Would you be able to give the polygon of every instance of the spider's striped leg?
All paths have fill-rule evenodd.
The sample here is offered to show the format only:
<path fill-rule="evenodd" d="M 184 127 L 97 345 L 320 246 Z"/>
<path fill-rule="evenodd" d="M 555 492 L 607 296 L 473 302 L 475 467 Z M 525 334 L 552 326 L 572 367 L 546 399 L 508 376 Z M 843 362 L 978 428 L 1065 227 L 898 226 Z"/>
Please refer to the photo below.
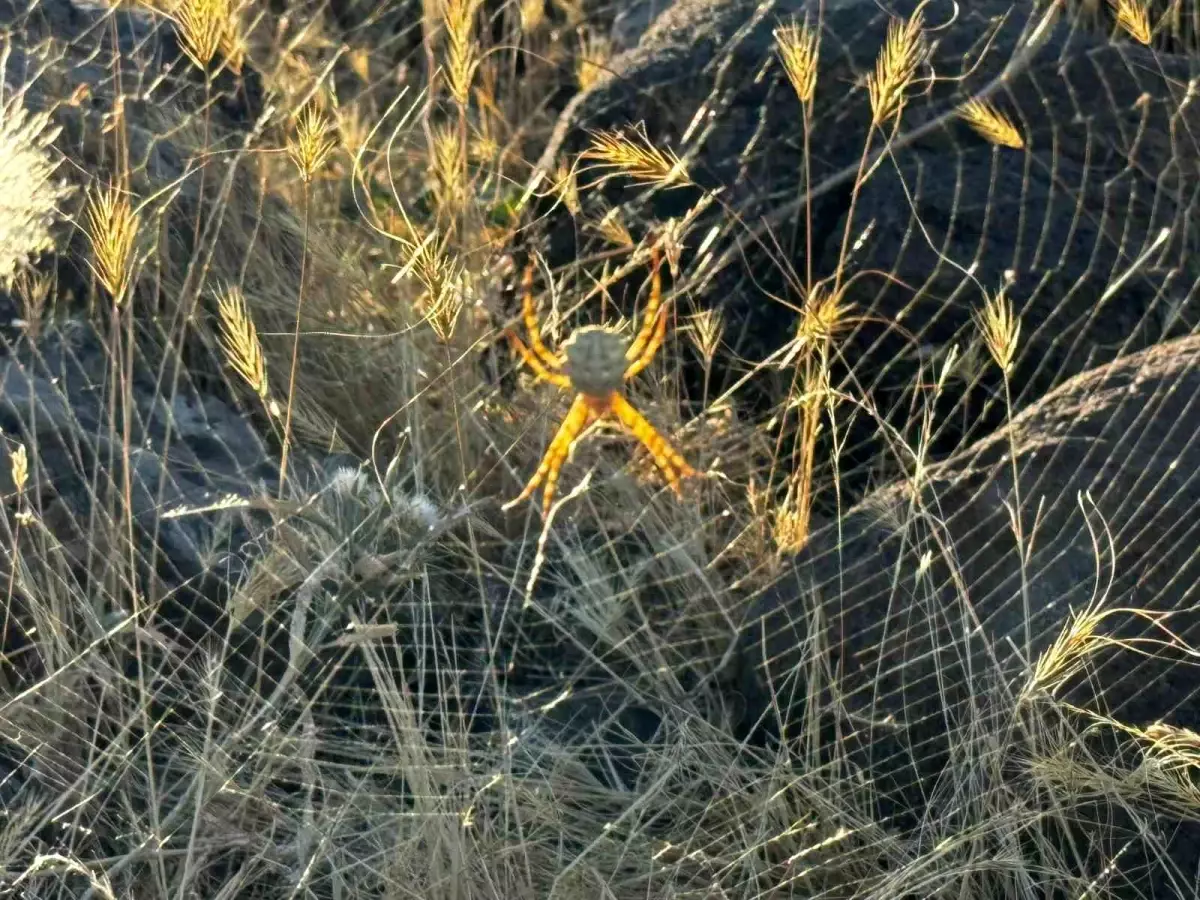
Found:
<path fill-rule="evenodd" d="M 507 510 L 529 498 L 544 480 L 545 486 L 543 494 L 543 513 L 548 514 L 552 503 L 561 467 L 569 454 L 575 440 L 593 420 L 596 413 L 586 397 L 581 394 L 576 397 L 549 446 L 537 470 L 519 495 L 501 508 Z"/>
<path fill-rule="evenodd" d="M 642 325 L 626 353 L 626 359 L 636 365 L 640 364 L 638 371 L 645 368 L 650 359 L 641 360 L 647 356 L 652 357 L 662 342 L 659 337 L 656 344 L 653 340 L 658 331 L 665 331 L 665 320 L 661 328 L 657 322 L 661 303 L 661 252 L 658 245 L 654 244 L 651 248 L 651 264 L 652 270 L 650 296 L 644 313 Z"/>
<path fill-rule="evenodd" d="M 620 394 L 615 394 L 611 401 L 611 408 L 618 419 L 650 452 L 656 464 L 676 494 L 681 494 L 680 478 L 694 476 L 697 472 L 687 462 L 637 409 Z"/>
<path fill-rule="evenodd" d="M 637 375 L 649 365 L 657 351 L 664 341 L 666 332 L 667 314 L 666 308 L 659 308 L 656 318 L 656 327 L 650 340 L 640 355 L 629 365 L 623 376 L 627 380 L 631 379 Z"/>
<path fill-rule="evenodd" d="M 562 361 L 547 348 L 541 338 L 540 327 L 535 310 L 533 296 L 533 263 L 526 265 L 523 276 L 523 299 L 522 303 L 524 322 L 529 335 L 530 345 L 534 354 L 546 368 L 553 370 L 561 369 Z"/>
<path fill-rule="evenodd" d="M 543 379 L 561 388 L 571 388 L 570 378 L 564 373 L 550 370 L 535 353 L 530 351 L 513 330 L 505 330 L 508 339 L 515 352 L 519 354 L 539 378 Z"/>

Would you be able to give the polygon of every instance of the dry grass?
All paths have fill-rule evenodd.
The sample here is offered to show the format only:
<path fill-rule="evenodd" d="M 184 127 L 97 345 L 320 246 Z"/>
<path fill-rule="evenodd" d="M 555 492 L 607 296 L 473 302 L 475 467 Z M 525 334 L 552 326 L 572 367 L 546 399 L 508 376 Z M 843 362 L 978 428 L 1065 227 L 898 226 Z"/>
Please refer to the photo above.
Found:
<path fill-rule="evenodd" d="M 692 315 L 688 333 L 698 352 L 709 364 L 716 356 L 721 344 L 725 326 L 722 314 L 718 311 L 713 309 L 705 309 Z"/>
<path fill-rule="evenodd" d="M 885 45 L 880 51 L 874 72 L 868 76 L 867 83 L 873 125 L 881 126 L 897 117 L 903 108 L 906 93 L 914 80 L 926 53 L 926 46 L 923 35 L 923 14 L 919 10 L 907 20 L 894 19 L 889 28 Z"/>
<path fill-rule="evenodd" d="M 1020 321 L 1014 312 L 1011 302 L 1002 291 L 986 296 L 983 310 L 975 316 L 987 348 L 997 366 L 1006 374 L 1011 371 L 1019 345 Z"/>
<path fill-rule="evenodd" d="M 669 149 L 656 146 L 648 139 L 643 128 L 634 128 L 627 131 L 603 131 L 594 135 L 589 149 L 582 154 L 581 159 L 595 161 L 591 167 L 625 175 L 637 181 L 663 186 L 680 186 L 691 183 L 684 161 Z"/>
<path fill-rule="evenodd" d="M 93 271 L 116 305 L 121 305 L 125 301 L 133 271 L 133 255 L 139 230 L 139 217 L 134 211 L 128 192 L 116 186 L 94 190 L 89 198 L 86 214 L 86 232 L 93 250 Z"/>
<path fill-rule="evenodd" d="M 960 115 L 968 124 L 987 140 L 998 145 L 1021 150 L 1024 146 L 1024 140 L 1020 132 L 1010 119 L 993 104 L 987 101 L 972 99 L 961 106 Z"/>
<path fill-rule="evenodd" d="M 807 26 L 792 23 L 775 28 L 774 34 L 778 53 L 788 78 L 800 102 L 807 105 L 812 104 L 815 96 L 819 59 L 819 35 Z"/>
<path fill-rule="evenodd" d="M 52 228 L 59 217 L 58 207 L 70 194 L 70 186 L 57 178 L 59 161 L 51 155 L 50 148 L 60 132 L 47 113 L 29 114 L 19 94 L 6 99 L 0 96 L 0 286 L 10 287 L 16 277 L 24 272 L 32 259 L 54 247 Z"/>
<path fill-rule="evenodd" d="M 269 394 L 269 387 L 264 356 L 254 323 L 249 312 L 245 297 L 237 286 L 229 286 L 221 293 L 218 300 L 218 311 L 222 328 L 222 348 L 230 365 L 246 382 L 254 393 L 265 402 Z"/>
<path fill-rule="evenodd" d="M 521 30 L 525 33 L 532 33 L 538 30 L 546 21 L 546 5 L 544 0 L 519 0 L 519 17 Z"/>
<path fill-rule="evenodd" d="M 314 105 L 310 104 L 303 109 L 297 117 L 295 129 L 287 148 L 290 157 L 296 166 L 302 179 L 306 184 L 311 182 L 317 174 L 325 165 L 338 146 L 331 134 L 333 127 L 325 113 Z"/>
<path fill-rule="evenodd" d="M 96 281 L 72 315 L 108 316 L 102 296 L 125 315 L 107 359 L 103 434 L 115 457 L 142 460 L 147 450 L 123 442 L 131 353 L 144 353 L 157 396 L 192 415 L 184 388 L 199 383 L 258 422 L 280 489 L 261 483 L 168 512 L 225 588 L 182 629 L 169 617 L 203 578 L 130 588 L 125 485 L 101 486 L 86 520 L 43 495 L 37 427 L 9 443 L 0 695 L 0 883 L 41 896 L 502 898 L 1029 896 L 1030 879 L 1085 894 L 1045 827 L 1082 797 L 1150 797 L 1175 809 L 1196 808 L 1197 735 L 1177 724 L 1113 723 L 1057 699 L 1098 649 L 1151 654 L 1173 639 L 1114 644 L 1104 623 L 1139 611 L 1089 606 L 1036 661 L 1011 713 L 1024 724 L 1048 710 L 1072 724 L 1017 737 L 985 715 L 969 722 L 944 785 L 957 812 L 906 831 L 878 816 L 878 790 L 844 741 L 824 734 L 839 651 L 810 636 L 804 648 L 808 713 L 792 741 L 770 749 L 734 734 L 731 695 L 717 679 L 746 601 L 788 567 L 810 539 L 823 480 L 822 448 L 855 400 L 833 384 L 832 367 L 857 313 L 845 300 L 856 221 L 851 207 L 835 271 L 797 275 L 796 332 L 783 361 L 738 360 L 753 374 L 792 381 L 768 422 L 754 420 L 735 395 L 710 396 L 709 376 L 744 323 L 693 302 L 688 290 L 712 251 L 700 212 L 748 226 L 714 188 L 677 220 L 647 223 L 632 206 L 605 206 L 597 189 L 616 176 L 648 188 L 696 187 L 686 147 L 658 144 L 640 122 L 596 133 L 585 153 L 559 161 L 549 184 L 528 186 L 533 164 L 554 123 L 546 96 L 609 78 L 605 10 L 588 3 L 429 0 L 398 28 L 386 3 L 350 27 L 324 9 L 284 14 L 230 0 L 159 3 L 198 74 L 170 103 L 121 114 L 122 105 L 158 77 L 148 60 L 130 60 L 68 121 L 83 137 L 69 161 L 95 185 L 75 213 Z M 649 421 L 681 421 L 671 441 L 706 478 L 677 498 L 653 474 L 655 461 L 597 426 L 564 460 L 566 485 L 549 526 L 499 508 L 533 473 L 566 404 L 556 392 L 529 391 L 500 345 L 522 256 L 542 249 L 529 195 L 553 196 L 602 249 L 553 277 L 545 301 L 562 338 L 583 322 L 613 321 L 612 302 L 644 311 L 644 247 L 657 237 L 673 280 L 666 341 L 635 387 Z M 802 111 L 786 141 L 808 145 L 815 103 L 843 90 L 871 113 L 862 159 L 881 132 L 897 134 L 926 59 L 926 25 L 920 13 L 893 24 L 866 87 L 819 81 L 821 33 L 809 23 L 779 24 L 765 71 L 787 79 Z M 50 227 L 71 191 L 54 183 L 57 125 L 7 106 L 0 139 L 21 136 L 20 163 L 47 185 L 36 251 L 13 259 L 28 321 L 20 339 L 37 348 L 60 333 L 53 271 L 28 271 L 39 253 L 67 252 Z M 980 339 L 1007 380 L 1020 346 L 1020 319 L 1000 292 L 979 313 Z M 1099 727 L 1118 732 L 1143 754 L 1129 771 L 1088 769 L 1070 741 Z M 994 105 L 968 100 L 960 114 L 990 142 L 1021 148 L 1022 135 Z M 260 73 L 270 102 L 239 122 L 220 80 L 237 71 Z M 284 477 L 335 450 L 347 466 L 311 479 Z M 997 774 L 997 752 L 1028 760 L 1033 783 Z M 682 397 L 681 360 L 703 364 L 701 396 Z M 40 782 L 28 791 L 7 766 L 14 759 Z M 67 83 L 78 58 L 46 62 Z M 153 168 L 178 158 L 181 170 L 165 178 Z M 1061 809 L 1047 811 L 1042 786 L 1051 785 Z M 807 634 L 824 635 L 815 604 Z M 852 195 L 872 176 L 862 165 Z M 623 740 L 641 727 L 654 739 Z"/>
<path fill-rule="evenodd" d="M 553 175 L 553 190 L 572 216 L 578 216 L 582 211 L 578 181 L 574 171 L 561 162 Z"/>
<path fill-rule="evenodd" d="M 632 250 L 635 246 L 636 242 L 619 209 L 610 209 L 597 220 L 587 223 L 587 226 L 615 247 Z"/>
<path fill-rule="evenodd" d="M 584 30 L 580 37 L 576 60 L 576 82 L 581 91 L 587 91 L 609 77 L 608 64 L 612 54 L 611 41 L 602 34 Z"/>
<path fill-rule="evenodd" d="M 22 493 L 27 482 L 29 470 L 28 463 L 28 457 L 24 444 L 18 444 L 10 453 L 10 473 L 14 487 L 18 494 Z"/>
<path fill-rule="evenodd" d="M 430 149 L 432 174 L 434 178 L 438 207 L 452 219 L 462 210 L 469 187 L 464 181 L 464 148 L 456 128 L 447 125 L 436 127 L 433 131 Z"/>
<path fill-rule="evenodd" d="M 1118 26 L 1135 40 L 1145 45 L 1151 45 L 1153 38 L 1149 7 L 1149 3 L 1141 0 L 1110 0 L 1115 11 Z"/>
<path fill-rule="evenodd" d="M 220 51 L 227 53 L 230 65 L 235 71 L 240 70 L 244 49 L 233 0 L 180 0 L 174 12 L 184 51 L 195 65 L 205 71 Z"/>
<path fill-rule="evenodd" d="M 472 80 L 478 65 L 478 45 L 473 36 L 473 27 L 480 0 L 443 0 L 442 15 L 446 39 L 446 52 L 445 69 L 448 89 L 453 100 L 461 107 L 465 107 L 469 98 Z"/>

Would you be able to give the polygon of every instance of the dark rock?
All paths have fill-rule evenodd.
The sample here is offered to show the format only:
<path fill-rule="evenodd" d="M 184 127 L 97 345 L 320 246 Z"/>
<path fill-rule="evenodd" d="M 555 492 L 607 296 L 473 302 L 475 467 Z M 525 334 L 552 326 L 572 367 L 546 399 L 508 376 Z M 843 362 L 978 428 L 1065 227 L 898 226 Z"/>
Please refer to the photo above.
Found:
<path fill-rule="evenodd" d="M 796 737 L 814 715 L 827 724 L 880 790 L 891 816 L 920 818 L 951 807 L 956 799 L 953 766 L 971 762 L 971 775 L 985 782 L 1062 728 L 1063 706 L 1051 704 L 1053 723 L 1032 726 L 1042 693 L 1022 696 L 1034 665 L 1090 602 L 1107 611 L 1094 631 L 1107 641 L 1087 654 L 1085 666 L 1058 686 L 1057 698 L 1142 729 L 1160 720 L 1181 728 L 1200 730 L 1200 681 L 1186 647 L 1200 647 L 1197 585 L 1200 581 L 1196 510 L 1200 488 L 1200 337 L 1174 340 L 1078 376 L 1034 404 L 1001 431 L 928 470 L 918 498 L 908 482 L 874 491 L 840 522 L 818 530 L 787 576 L 756 601 L 742 637 L 742 690 L 752 726 L 781 727 Z M 1024 593 L 1020 557 L 1008 510 L 1019 508 L 1027 553 Z M 1014 487 L 1010 443 L 1015 441 L 1020 503 Z M 819 662 L 822 679 L 808 677 Z"/>
<path fill-rule="evenodd" d="M 250 172 L 239 168 L 239 154 L 259 127 L 263 110 L 261 78 L 247 65 L 240 74 L 221 68 L 206 87 L 205 76 L 180 49 L 174 25 L 168 18 L 143 8 L 120 8 L 74 0 L 42 0 L 34 4 L 0 3 L 0 32 L 8 35 L 4 65 L 5 95 L 33 114 L 46 113 L 59 134 L 54 143 L 59 173 L 76 191 L 63 207 L 55 258 L 43 261 L 42 270 L 53 276 L 53 306 L 61 311 L 95 310 L 90 247 L 83 228 L 70 225 L 71 218 L 82 224 L 87 190 L 98 185 L 117 185 L 129 190 L 142 218 L 142 251 L 153 258 L 133 288 L 140 351 L 161 358 L 160 345 L 179 342 L 181 312 L 191 317 L 197 305 L 196 262 L 210 256 L 204 267 L 211 284 L 238 283 L 250 292 L 257 286 L 253 274 L 271 267 L 253 267 L 249 278 L 239 277 L 257 234 L 263 246 L 256 251 L 264 261 L 273 247 L 292 267 L 300 252 L 299 227 L 285 228 L 288 216 L 276 197 L 261 197 Z M 194 354 L 204 354 L 208 370 L 214 367 L 213 347 L 192 330 L 186 334 L 188 360 L 199 373 Z M 119 113 L 125 145 L 120 153 L 112 124 Z M 149 224 L 160 217 L 162 228 L 157 246 Z M 279 282 L 274 271 L 263 280 L 270 284 Z"/>
<path fill-rule="evenodd" d="M 912 421 L 914 384 L 931 380 L 929 362 L 957 342 L 964 351 L 975 335 L 971 314 L 1003 286 L 1023 320 L 1022 343 L 1013 378 L 1015 403 L 1020 407 L 1080 371 L 1155 342 L 1196 320 L 1188 298 L 1200 278 L 1194 231 L 1186 226 L 1197 168 L 1195 107 L 1183 99 L 1198 63 L 1060 22 L 1045 29 L 1035 49 L 1025 47 L 1038 20 L 1003 0 L 964 4 L 937 1 L 924 7 L 931 64 L 940 80 L 913 87 L 892 145 L 857 196 L 850 242 L 863 238 L 845 271 L 854 324 L 840 338 L 834 381 L 857 396 L 865 393 L 895 426 Z M 547 169 L 587 148 L 592 130 L 643 124 L 651 140 L 686 157 L 694 180 L 705 189 L 722 189 L 721 197 L 746 223 L 740 227 L 715 203 L 687 241 L 695 249 L 711 224 L 720 228 L 711 253 L 722 263 L 682 274 L 685 302 L 725 310 L 729 356 L 715 374 L 714 391 L 731 384 L 745 366 L 779 351 L 794 332 L 806 267 L 802 197 L 803 149 L 798 102 L 776 59 L 772 29 L 791 17 L 816 19 L 817 4 L 795 0 L 683 0 L 662 13 L 637 47 L 613 61 L 618 75 L 577 98 L 564 113 L 541 163 Z M 890 17 L 873 0 L 826 4 L 811 144 L 813 277 L 833 275 L 850 213 L 851 188 L 871 119 L 865 80 L 884 41 Z M 1003 422 L 997 375 L 986 365 L 965 384 L 950 386 L 940 405 L 933 452 L 951 452 Z M 647 193 L 615 178 L 600 191 L 583 191 L 595 209 L 623 203 L 628 221 L 682 216 L 700 195 L 689 187 Z M 1026 149 L 995 147 L 950 112 L 1008 71 L 991 100 L 1019 126 Z M 547 229 L 552 264 L 564 265 L 595 250 L 586 230 L 565 226 L 556 210 Z M 743 391 L 744 406 L 771 406 L 781 398 L 793 373 L 764 370 Z M 881 449 L 877 426 L 858 416 L 842 466 L 870 463 Z M 903 16 L 916 6 L 907 0 L 888 7 Z M 703 378 L 699 371 L 689 373 L 689 394 Z M 885 138 L 876 132 L 871 151 L 879 153 Z"/>
<path fill-rule="evenodd" d="M 659 15 L 671 5 L 671 0 L 636 0 L 620 10 L 614 18 L 610 31 L 610 39 L 614 49 L 621 52 L 629 50 L 637 45 Z"/>
<path fill-rule="evenodd" d="M 613 791 L 632 792 L 640 789 L 655 752 L 663 753 L 666 740 L 663 714 L 637 702 L 632 693 L 618 684 L 605 683 L 573 691 L 572 695 L 541 710 L 534 704 L 515 704 L 514 719 L 538 734 L 537 745 L 586 748 L 579 756 L 598 783 Z M 533 710 L 519 707 L 533 705 Z"/>
<path fill-rule="evenodd" d="M 245 499 L 278 492 L 278 454 L 256 432 L 244 410 L 197 390 L 183 372 L 174 398 L 155 390 L 155 372 L 135 363 L 130 399 L 130 497 L 138 542 L 139 588 L 145 598 L 167 603 L 166 618 L 194 639 L 207 635 L 222 614 L 228 588 L 239 581 L 248 562 L 244 553 L 255 530 L 241 508 L 170 517 L 166 513 L 209 507 L 229 496 Z M 110 384 L 115 367 L 102 336 L 85 324 L 44 334 L 36 345 L 21 341 L 0 360 L 0 428 L 9 441 L 24 444 L 31 463 L 27 499 L 59 542 L 85 582 L 80 587 L 95 593 L 121 562 L 116 554 L 121 524 L 107 520 L 108 511 L 124 497 L 124 407 L 119 397 L 114 404 Z M 319 474 L 301 453 L 292 474 L 303 484 Z M 15 493 L 7 463 L 0 474 L 0 486 L 7 497 Z"/>
<path fill-rule="evenodd" d="M 114 385 L 126 362 L 113 357 L 114 336 L 107 296 L 96 288 L 88 242 L 80 226 L 83 199 L 95 182 L 122 184 L 147 205 L 139 209 L 145 245 L 160 226 L 161 244 L 136 248 L 147 260 L 128 299 L 134 347 L 129 390 L 129 497 L 137 546 L 137 588 L 175 626 L 194 639 L 214 632 L 230 589 L 242 576 L 255 550 L 251 538 L 262 528 L 240 509 L 164 518 L 167 511 L 209 506 L 228 494 L 243 499 L 278 491 L 278 445 L 263 438 L 260 410 L 242 406 L 213 337 L 195 273 L 203 269 L 213 286 L 236 282 L 252 293 L 264 282 L 285 292 L 299 282 L 300 228 L 278 198 L 260 196 L 230 150 L 246 146 L 262 113 L 262 83 L 251 67 L 202 73 L 182 51 L 171 19 L 146 9 L 70 0 L 0 2 L 0 32 L 6 36 L 3 60 L 4 97 L 50 119 L 59 173 L 75 190 L 61 211 L 55 250 L 38 264 L 48 294 L 43 321 L 24 323 L 16 292 L 0 291 L 0 424 L 8 441 L 24 443 L 30 458 L 33 511 L 53 535 L 89 596 L 112 595 L 120 523 L 105 519 L 125 498 L 124 400 Z M 297 447 L 291 472 L 298 490 L 320 477 L 320 464 Z M 119 107 L 128 160 L 121 159 L 112 125 Z M 251 254 L 257 263 L 246 278 L 238 278 Z M 0 480 L 12 492 L 7 462 Z"/>
<path fill-rule="evenodd" d="M 33 3 L 4 2 L 0 2 L 0 30 L 19 35 L 5 61 L 4 80 L 11 86 L 32 86 L 39 92 L 39 80 L 49 76 L 45 106 L 62 102 L 83 85 L 104 96 L 119 77 L 125 97 L 135 104 L 150 103 L 162 106 L 175 102 L 197 110 L 205 102 L 205 77 L 181 49 L 176 29 L 170 19 L 144 8 L 114 8 L 106 3 L 83 0 L 37 0 Z M 231 123 L 250 125 L 263 111 L 264 91 L 260 76 L 250 66 L 239 72 L 215 65 L 209 90 L 215 114 Z"/>

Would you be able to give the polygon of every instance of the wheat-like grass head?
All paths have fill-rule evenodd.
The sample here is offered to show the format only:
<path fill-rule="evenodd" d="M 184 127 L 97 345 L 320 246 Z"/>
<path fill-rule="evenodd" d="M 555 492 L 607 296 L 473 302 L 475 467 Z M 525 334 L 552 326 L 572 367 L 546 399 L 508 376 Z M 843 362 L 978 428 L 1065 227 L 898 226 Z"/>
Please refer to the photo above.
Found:
<path fill-rule="evenodd" d="M 128 192 L 114 185 L 94 191 L 89 197 L 86 210 L 85 231 L 93 250 L 92 268 L 101 284 L 108 290 L 117 306 L 123 304 L 133 276 L 132 260 L 141 220 L 132 206 Z"/>
<path fill-rule="evenodd" d="M 978 99 L 970 99 L 960 107 L 959 114 L 975 131 L 987 140 L 998 145 L 1021 150 L 1024 146 L 1024 138 L 1011 119 L 990 102 Z"/>
<path fill-rule="evenodd" d="M 905 94 L 925 57 L 926 47 L 923 37 L 923 10 L 919 7 L 908 20 L 894 19 L 890 22 L 884 46 L 879 53 L 874 71 L 868 75 L 867 85 L 872 113 L 872 125 L 880 126 L 899 115 L 905 103 Z"/>
<path fill-rule="evenodd" d="M 1110 4 L 1114 7 L 1118 26 L 1135 40 L 1144 45 L 1150 45 L 1153 39 L 1153 27 L 1150 15 L 1150 4 L 1145 0 L 1110 0 Z"/>
<path fill-rule="evenodd" d="M 778 26 L 773 33 L 776 43 L 776 49 L 787 76 L 799 100 L 805 104 L 812 104 L 815 93 L 819 54 L 819 34 L 805 24 L 792 23 Z"/>
<path fill-rule="evenodd" d="M 296 120 L 295 129 L 288 146 L 288 153 L 306 184 L 311 182 L 317 173 L 325 164 L 337 147 L 337 143 L 333 136 L 336 132 L 330 119 L 315 103 L 310 102 L 299 113 Z"/>

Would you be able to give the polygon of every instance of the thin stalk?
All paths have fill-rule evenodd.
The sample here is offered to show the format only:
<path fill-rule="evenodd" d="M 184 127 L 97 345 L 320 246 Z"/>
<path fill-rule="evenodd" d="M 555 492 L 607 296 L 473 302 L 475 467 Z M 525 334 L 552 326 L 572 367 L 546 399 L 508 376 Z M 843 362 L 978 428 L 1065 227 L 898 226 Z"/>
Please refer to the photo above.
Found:
<path fill-rule="evenodd" d="M 298 366 L 298 354 L 300 335 L 301 317 L 307 274 L 308 247 L 310 232 L 311 208 L 310 182 L 305 178 L 303 190 L 303 202 L 304 208 L 302 250 L 298 294 L 295 315 L 293 342 L 283 436 L 280 471 L 279 494 L 281 500 L 284 495 L 291 438 L 291 425 L 295 394 L 295 385 Z"/>
<path fill-rule="evenodd" d="M 804 159 L 803 164 L 804 189 L 806 197 L 811 189 L 810 144 L 811 136 L 811 107 L 806 101 L 800 99 L 802 114 L 803 144 Z M 812 238 L 812 223 L 811 204 L 805 202 L 806 252 L 806 275 L 805 294 L 806 300 L 812 296 L 813 285 Z M 770 495 L 786 430 L 787 412 L 785 407 L 779 426 L 776 444 L 767 478 L 766 489 Z M 792 379 L 787 396 L 792 396 L 798 384 L 798 370 L 793 370 Z"/>
<path fill-rule="evenodd" d="M 1017 458 L 1016 437 L 1011 426 L 1008 430 L 1009 444 L 1009 452 L 1013 481 L 1014 502 L 1013 525 L 1016 532 L 1021 578 L 1021 590 L 1024 618 L 1025 656 L 1026 665 L 1032 664 L 1032 613 L 1027 568 L 1027 554 L 1022 519 L 1022 503 Z M 1002 372 L 1007 413 L 1010 423 L 1012 418 L 1011 382 L 1007 370 Z"/>
<path fill-rule="evenodd" d="M 13 606 L 12 600 L 15 587 L 21 529 L 21 517 L 16 516 L 10 548 L 10 564 L 3 618 L 0 624 L 0 647 L 9 647 L 8 634 L 10 617 Z M 10 689 L 4 670 L 0 667 L 0 687 L 6 691 Z"/>
<path fill-rule="evenodd" d="M 468 154 L 468 130 L 466 104 L 461 102 L 458 106 L 458 129 L 459 151 L 461 166 L 460 178 L 462 205 L 460 211 L 460 239 L 465 238 L 467 233 L 467 192 L 469 165 Z"/>

